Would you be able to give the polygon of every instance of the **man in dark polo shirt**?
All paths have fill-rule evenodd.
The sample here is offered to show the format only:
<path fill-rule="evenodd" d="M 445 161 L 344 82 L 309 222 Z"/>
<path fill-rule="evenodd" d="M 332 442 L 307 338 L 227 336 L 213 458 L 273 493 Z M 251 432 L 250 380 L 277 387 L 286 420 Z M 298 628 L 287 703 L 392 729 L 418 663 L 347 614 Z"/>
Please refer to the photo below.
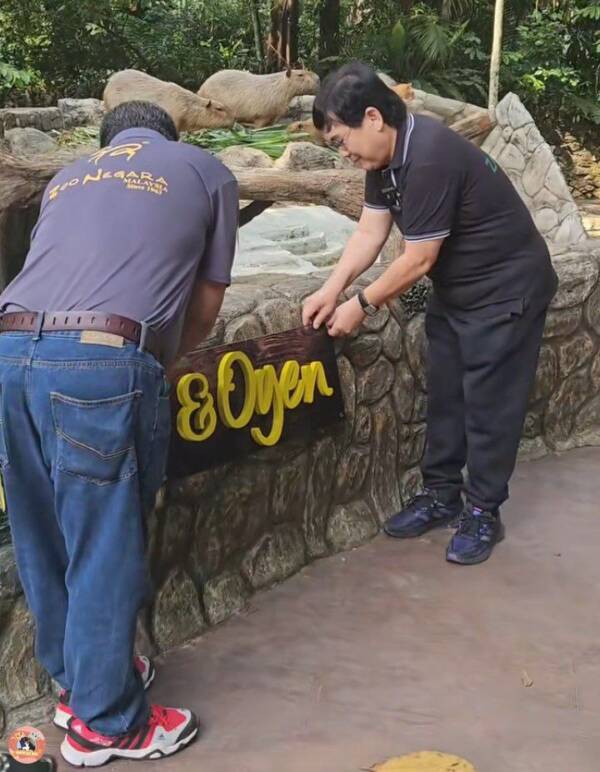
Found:
<path fill-rule="evenodd" d="M 68 730 L 60 750 L 67 761 L 76 766 L 98 766 L 113 758 L 146 759 L 167 756 L 191 742 L 197 732 L 197 721 L 190 711 L 147 704 L 145 692 L 155 673 L 148 659 L 133 656 L 137 612 L 149 597 L 144 519 L 164 478 L 170 426 L 168 387 L 164 366 L 199 343 L 212 327 L 231 276 L 238 221 L 237 181 L 219 161 L 197 148 L 177 142 L 177 131 L 169 115 L 153 104 L 128 101 L 106 115 L 101 128 L 101 150 L 64 168 L 47 186 L 24 269 L 0 296 L 0 461 L 19 574 L 36 623 L 36 656 L 62 689 L 54 722 Z"/>
<path fill-rule="evenodd" d="M 407 114 L 404 104 L 366 65 L 353 62 L 327 78 L 315 102 L 314 119 L 327 141 L 367 172 L 364 209 L 357 228 L 339 262 L 323 287 L 304 302 L 303 319 L 317 327 L 326 322 L 332 336 L 347 335 L 384 303 L 404 292 L 427 274 L 434 284 L 426 316 L 428 405 L 426 447 L 422 464 L 424 488 L 402 511 L 386 520 L 385 530 L 391 537 L 417 537 L 430 529 L 451 524 L 459 516 L 458 529 L 448 545 L 447 560 L 467 565 L 484 561 L 504 534 L 499 507 L 508 498 L 508 482 L 515 464 L 528 397 L 534 378 L 547 308 L 558 284 L 546 245 L 514 187 L 495 162 L 473 144 L 430 117 Z M 337 296 L 375 261 L 395 222 L 405 238 L 405 251 L 376 281 L 336 308 Z M 464 485 L 462 471 L 466 464 L 469 481 Z"/>

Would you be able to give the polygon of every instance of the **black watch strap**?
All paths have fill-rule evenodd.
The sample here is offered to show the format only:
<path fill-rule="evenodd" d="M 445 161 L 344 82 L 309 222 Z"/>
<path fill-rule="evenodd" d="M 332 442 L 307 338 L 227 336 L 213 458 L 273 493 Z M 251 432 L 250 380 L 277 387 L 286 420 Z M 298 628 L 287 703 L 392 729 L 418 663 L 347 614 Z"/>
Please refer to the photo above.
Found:
<path fill-rule="evenodd" d="M 376 306 L 375 306 L 368 301 L 362 289 L 358 291 L 357 296 L 360 304 L 365 313 L 373 313 L 380 309 Z"/>

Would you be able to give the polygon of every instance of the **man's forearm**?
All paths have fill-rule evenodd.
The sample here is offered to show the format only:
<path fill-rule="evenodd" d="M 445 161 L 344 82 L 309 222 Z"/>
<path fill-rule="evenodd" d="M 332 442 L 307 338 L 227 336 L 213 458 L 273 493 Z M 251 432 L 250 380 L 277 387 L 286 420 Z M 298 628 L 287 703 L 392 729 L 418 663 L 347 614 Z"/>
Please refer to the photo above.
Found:
<path fill-rule="evenodd" d="M 435 260 L 419 255 L 414 255 L 405 253 L 394 261 L 384 272 L 380 277 L 367 287 L 364 294 L 368 302 L 376 306 L 380 306 L 406 291 L 429 272 Z"/>
<path fill-rule="evenodd" d="M 330 276 L 325 283 L 325 287 L 330 288 L 339 294 L 349 286 L 359 276 L 373 264 L 377 258 L 382 247 L 379 240 L 370 238 L 357 230 L 350 238 L 340 260 Z"/>
<path fill-rule="evenodd" d="M 179 347 L 177 358 L 181 357 L 193 350 L 209 335 L 214 325 L 201 320 L 194 319 L 193 317 L 186 317 Z"/>

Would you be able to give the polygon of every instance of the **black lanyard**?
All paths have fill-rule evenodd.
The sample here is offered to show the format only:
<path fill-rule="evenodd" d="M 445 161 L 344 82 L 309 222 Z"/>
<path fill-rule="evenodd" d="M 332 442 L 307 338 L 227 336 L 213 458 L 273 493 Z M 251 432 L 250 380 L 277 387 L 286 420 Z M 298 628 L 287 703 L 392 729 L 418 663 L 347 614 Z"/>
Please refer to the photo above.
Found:
<path fill-rule="evenodd" d="M 383 184 L 381 192 L 387 204 L 393 209 L 398 210 L 402 210 L 402 194 L 397 185 L 397 181 L 393 170 L 388 168 L 382 171 L 382 176 Z"/>

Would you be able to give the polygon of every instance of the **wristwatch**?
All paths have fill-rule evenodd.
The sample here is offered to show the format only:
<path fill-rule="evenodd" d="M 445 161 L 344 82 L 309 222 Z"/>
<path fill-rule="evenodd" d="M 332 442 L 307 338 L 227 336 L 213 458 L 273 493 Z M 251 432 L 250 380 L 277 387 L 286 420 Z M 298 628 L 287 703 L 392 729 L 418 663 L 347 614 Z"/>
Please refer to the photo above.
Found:
<path fill-rule="evenodd" d="M 379 307 L 372 304 L 368 301 L 362 290 L 359 290 L 357 294 L 358 299 L 364 313 L 369 316 L 373 316 L 378 313 Z"/>

